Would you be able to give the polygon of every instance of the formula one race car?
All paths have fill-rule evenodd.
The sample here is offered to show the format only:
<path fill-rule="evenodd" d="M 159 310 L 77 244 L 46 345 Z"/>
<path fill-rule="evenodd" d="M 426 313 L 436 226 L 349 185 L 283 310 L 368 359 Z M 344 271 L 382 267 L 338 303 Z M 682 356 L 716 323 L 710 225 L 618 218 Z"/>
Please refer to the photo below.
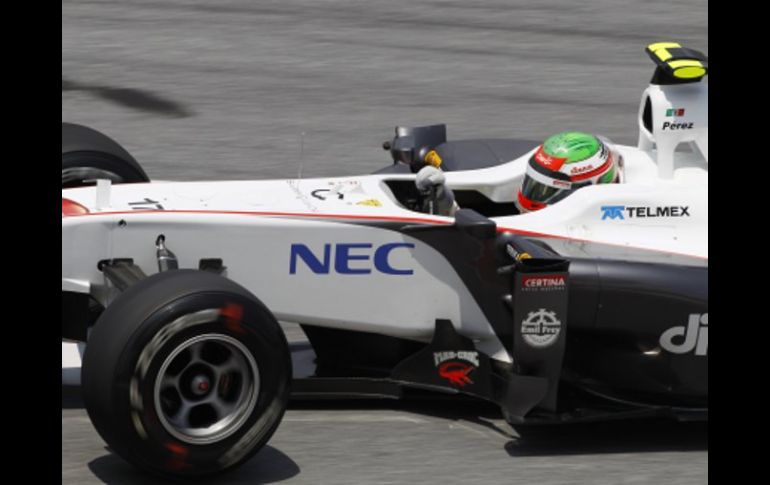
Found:
<path fill-rule="evenodd" d="M 708 419 L 708 108 L 707 59 L 700 53 L 669 42 L 646 48 L 657 65 L 653 80 L 640 99 L 638 146 L 613 146 L 620 173 L 617 182 L 585 186 L 537 211 L 522 212 L 516 198 L 539 144 L 512 140 L 447 141 L 445 125 L 396 129 L 396 137 L 386 144 L 394 163 L 371 175 L 323 179 L 152 183 L 134 158 L 109 137 L 80 125 L 62 124 L 62 295 L 63 383 L 81 384 L 86 408 L 95 427 L 114 452 L 143 469 L 170 477 L 201 476 L 231 469 L 259 451 L 279 425 L 290 395 L 297 397 L 392 397 L 437 393 L 468 395 L 495 402 L 510 424 L 547 423 L 663 415 L 681 419 Z M 278 321 L 300 323 L 309 343 L 289 346 Z M 440 198 L 452 193 L 453 200 L 442 210 Z M 301 373 L 298 359 L 313 364 Z"/>

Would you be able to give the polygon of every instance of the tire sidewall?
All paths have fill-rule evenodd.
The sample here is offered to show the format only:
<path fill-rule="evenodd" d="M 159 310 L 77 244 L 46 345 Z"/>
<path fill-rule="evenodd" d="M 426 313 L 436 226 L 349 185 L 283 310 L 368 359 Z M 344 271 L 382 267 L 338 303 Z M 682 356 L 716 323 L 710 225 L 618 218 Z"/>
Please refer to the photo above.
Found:
<path fill-rule="evenodd" d="M 78 151 L 62 154 L 62 171 L 69 169 L 79 168 L 88 169 L 96 169 L 113 174 L 121 179 L 119 183 L 140 183 L 149 181 L 148 177 L 143 173 L 135 168 L 132 163 L 109 153 L 97 151 Z M 85 184 L 69 186 L 74 187 L 85 185 Z"/>

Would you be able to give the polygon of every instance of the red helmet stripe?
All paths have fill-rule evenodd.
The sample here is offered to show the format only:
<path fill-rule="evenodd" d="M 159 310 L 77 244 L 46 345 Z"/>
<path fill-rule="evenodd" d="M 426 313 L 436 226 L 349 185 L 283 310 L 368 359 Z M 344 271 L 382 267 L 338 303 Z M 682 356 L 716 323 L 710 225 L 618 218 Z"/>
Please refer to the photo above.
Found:
<path fill-rule="evenodd" d="M 543 145 L 541 145 L 537 151 L 534 156 L 534 160 L 539 164 L 547 169 L 555 171 L 559 171 L 564 164 L 567 160 L 567 158 L 562 158 L 554 157 L 545 153 Z"/>
<path fill-rule="evenodd" d="M 547 205 L 543 203 L 537 202 L 528 198 L 523 194 L 520 189 L 518 192 L 518 200 L 522 207 L 526 208 L 527 210 L 532 211 L 538 210 L 546 207 Z"/>

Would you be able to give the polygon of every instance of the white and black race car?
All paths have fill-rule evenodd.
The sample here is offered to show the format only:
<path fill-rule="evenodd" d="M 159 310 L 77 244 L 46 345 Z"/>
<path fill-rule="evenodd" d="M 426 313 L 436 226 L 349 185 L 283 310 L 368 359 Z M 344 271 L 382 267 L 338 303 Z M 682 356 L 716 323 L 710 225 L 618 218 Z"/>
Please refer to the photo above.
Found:
<path fill-rule="evenodd" d="M 227 470 L 247 460 L 267 442 L 279 424 L 289 397 L 401 396 L 434 392 L 475 396 L 498 404 L 509 423 L 544 423 L 662 415 L 683 419 L 708 419 L 708 90 L 705 55 L 670 42 L 647 47 L 657 69 L 639 104 L 639 146 L 616 146 L 623 163 L 621 182 L 588 186 L 541 210 L 520 214 L 514 201 L 537 143 L 512 140 L 447 140 L 444 125 L 399 129 L 387 145 L 395 163 L 371 175 L 318 179 L 194 182 L 151 182 L 134 158 L 109 137 L 82 125 L 62 124 L 62 381 L 81 385 L 91 422 L 114 452 L 141 468 L 167 477 L 201 476 Z M 456 206 L 448 216 L 436 210 L 437 185 L 420 186 L 419 174 L 428 163 L 440 167 L 440 189 L 452 192 Z M 310 344 L 290 347 L 277 321 L 299 322 Z M 292 362 L 300 356 L 314 365 L 306 372 Z"/>

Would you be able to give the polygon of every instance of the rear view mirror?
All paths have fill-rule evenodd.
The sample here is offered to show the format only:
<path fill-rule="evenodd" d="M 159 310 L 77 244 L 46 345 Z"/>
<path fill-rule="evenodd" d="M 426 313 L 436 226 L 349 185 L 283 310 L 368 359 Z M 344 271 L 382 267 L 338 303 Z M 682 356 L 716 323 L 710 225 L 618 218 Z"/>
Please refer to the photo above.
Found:
<path fill-rule="evenodd" d="M 411 165 L 414 160 L 415 148 L 415 137 L 410 135 L 408 136 L 396 137 L 393 142 L 391 148 L 391 153 L 395 162 L 400 162 L 409 165 Z"/>
<path fill-rule="evenodd" d="M 390 150 L 393 159 L 395 163 L 403 163 L 410 166 L 415 174 L 424 164 L 426 155 L 429 151 L 446 142 L 446 124 L 445 124 L 418 127 L 406 127 L 400 126 L 396 127 L 396 132 L 395 137 L 392 142 L 386 142 L 383 146 L 386 150 Z"/>

